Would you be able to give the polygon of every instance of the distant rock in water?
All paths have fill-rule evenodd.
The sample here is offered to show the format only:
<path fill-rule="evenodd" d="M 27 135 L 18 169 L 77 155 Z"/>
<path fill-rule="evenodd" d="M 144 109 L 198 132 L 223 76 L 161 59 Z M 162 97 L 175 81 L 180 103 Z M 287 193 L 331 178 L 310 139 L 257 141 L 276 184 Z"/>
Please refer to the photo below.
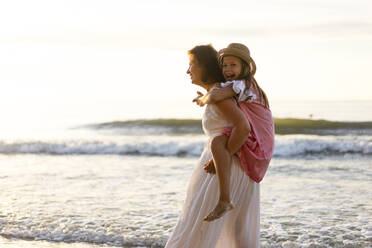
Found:
<path fill-rule="evenodd" d="M 372 134 L 372 122 L 340 122 L 336 121 L 320 120 L 289 118 L 275 118 L 274 122 L 275 124 L 275 133 L 280 134 L 328 134 L 332 135 L 352 133 L 361 134 Z"/>
<path fill-rule="evenodd" d="M 203 133 L 201 121 L 200 119 L 138 119 L 140 120 L 117 121 L 86 125 L 79 128 L 87 128 L 99 130 L 110 130 L 116 133 L 126 135 L 134 134 L 155 135 L 166 135 L 199 134 Z M 275 133 L 280 135 L 293 134 L 306 134 L 329 135 L 343 135 L 347 134 L 372 135 L 372 122 L 343 122 L 323 120 L 288 118 L 275 118 Z"/>

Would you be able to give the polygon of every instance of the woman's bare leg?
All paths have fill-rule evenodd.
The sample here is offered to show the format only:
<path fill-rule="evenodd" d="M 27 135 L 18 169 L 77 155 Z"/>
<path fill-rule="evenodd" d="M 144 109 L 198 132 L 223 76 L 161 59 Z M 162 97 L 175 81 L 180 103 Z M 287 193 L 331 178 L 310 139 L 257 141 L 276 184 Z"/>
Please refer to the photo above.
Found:
<path fill-rule="evenodd" d="M 229 192 L 231 165 L 231 156 L 226 148 L 226 144 L 228 139 L 225 135 L 221 135 L 214 138 L 211 143 L 211 150 L 213 157 L 214 164 L 216 169 L 216 173 L 218 178 L 220 195 L 218 204 L 216 206 L 209 215 L 203 219 L 207 221 L 212 221 L 221 217 L 228 211 L 233 209 L 233 205 L 230 202 L 230 190 Z"/>

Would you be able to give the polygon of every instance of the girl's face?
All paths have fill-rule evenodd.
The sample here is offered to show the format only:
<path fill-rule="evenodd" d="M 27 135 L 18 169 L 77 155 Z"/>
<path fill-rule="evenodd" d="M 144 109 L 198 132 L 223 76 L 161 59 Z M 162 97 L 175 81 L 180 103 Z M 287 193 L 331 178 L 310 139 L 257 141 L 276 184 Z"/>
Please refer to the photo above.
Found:
<path fill-rule="evenodd" d="M 233 56 L 225 56 L 224 58 L 223 56 L 222 72 L 224 77 L 226 81 L 229 81 L 237 79 L 241 73 L 242 69 L 242 64 L 241 60 L 237 57 Z"/>
<path fill-rule="evenodd" d="M 202 79 L 201 81 L 203 70 L 203 69 L 198 62 L 196 58 L 193 54 L 190 54 L 189 57 L 189 67 L 187 71 L 187 74 L 189 74 L 191 78 L 192 83 L 197 85 L 201 85 L 202 83 Z"/>

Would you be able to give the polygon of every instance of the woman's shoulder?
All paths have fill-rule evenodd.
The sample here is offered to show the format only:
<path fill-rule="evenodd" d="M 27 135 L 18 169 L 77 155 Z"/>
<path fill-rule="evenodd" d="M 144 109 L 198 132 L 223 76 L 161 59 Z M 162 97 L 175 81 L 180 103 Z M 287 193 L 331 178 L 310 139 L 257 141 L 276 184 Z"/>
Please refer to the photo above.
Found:
<path fill-rule="evenodd" d="M 239 107 L 236 100 L 233 98 L 226 98 L 214 104 L 212 104 L 213 108 L 214 111 L 220 115 L 224 117 L 226 117 L 226 115 L 228 115 L 232 112 L 234 112 L 234 109 Z"/>

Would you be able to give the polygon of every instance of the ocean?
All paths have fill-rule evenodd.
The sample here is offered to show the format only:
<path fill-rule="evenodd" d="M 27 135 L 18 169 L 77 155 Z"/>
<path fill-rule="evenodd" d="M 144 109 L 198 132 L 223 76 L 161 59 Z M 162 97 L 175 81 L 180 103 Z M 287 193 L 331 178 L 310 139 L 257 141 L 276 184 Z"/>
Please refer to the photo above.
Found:
<path fill-rule="evenodd" d="M 106 107 L 90 104 L 88 112 L 81 106 L 48 107 L 54 110 L 43 116 L 40 112 L 9 113 L 4 120 L 0 138 L 0 233 L 0 247 L 163 247 L 172 231 L 182 208 L 189 178 L 203 149 L 206 138 L 202 132 L 200 116 L 203 110 L 188 102 L 177 105 L 177 111 L 172 110 L 175 104 L 153 103 L 152 107 L 117 104 Z M 271 105 L 275 117 L 276 141 L 274 155 L 265 178 L 261 183 L 261 247 L 372 247 L 372 101 L 329 102 L 273 101 Z"/>

